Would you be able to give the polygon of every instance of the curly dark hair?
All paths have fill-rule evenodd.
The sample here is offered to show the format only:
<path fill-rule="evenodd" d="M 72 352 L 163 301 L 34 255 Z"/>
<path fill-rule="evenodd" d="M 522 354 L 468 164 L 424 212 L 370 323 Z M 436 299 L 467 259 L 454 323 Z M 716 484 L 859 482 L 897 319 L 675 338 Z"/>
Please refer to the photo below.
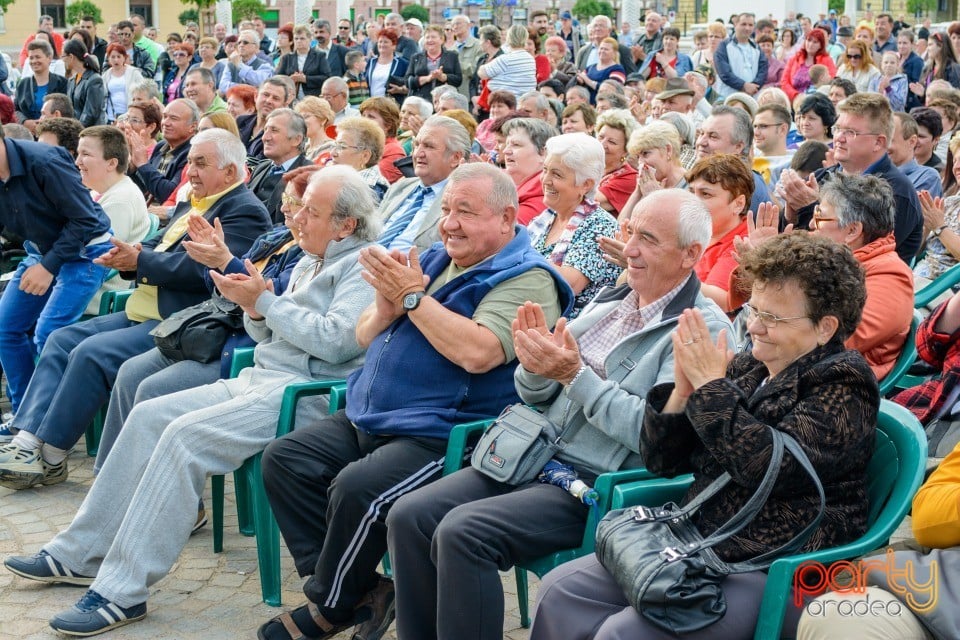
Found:
<path fill-rule="evenodd" d="M 827 316 L 837 317 L 839 326 L 832 339 L 842 342 L 855 331 L 859 323 L 866 296 L 864 271 L 848 247 L 828 239 L 804 233 L 796 232 L 777 236 L 741 257 L 741 269 L 751 287 L 755 282 L 770 283 L 795 282 L 804 294 L 808 317 L 815 323 Z"/>

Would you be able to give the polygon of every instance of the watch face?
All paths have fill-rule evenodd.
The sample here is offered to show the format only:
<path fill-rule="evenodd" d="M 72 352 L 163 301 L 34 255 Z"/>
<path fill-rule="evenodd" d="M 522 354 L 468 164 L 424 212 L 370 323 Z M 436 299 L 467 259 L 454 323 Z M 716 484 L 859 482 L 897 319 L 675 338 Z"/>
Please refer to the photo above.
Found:
<path fill-rule="evenodd" d="M 417 293 L 410 293 L 403 297 L 403 305 L 404 309 L 409 310 L 415 309 L 418 306 L 419 300 L 421 296 Z"/>

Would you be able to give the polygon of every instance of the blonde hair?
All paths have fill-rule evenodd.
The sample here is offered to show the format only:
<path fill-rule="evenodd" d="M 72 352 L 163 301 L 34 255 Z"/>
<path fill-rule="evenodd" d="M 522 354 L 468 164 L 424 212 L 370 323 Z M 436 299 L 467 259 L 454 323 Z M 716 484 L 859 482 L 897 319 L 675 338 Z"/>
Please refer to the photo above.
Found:
<path fill-rule="evenodd" d="M 672 163 L 677 166 L 681 166 L 680 153 L 682 142 L 678 130 L 674 125 L 662 120 L 655 120 L 635 130 L 630 137 L 627 145 L 627 149 L 630 155 L 637 157 L 643 152 L 653 149 L 665 149 L 670 146 L 672 153 Z"/>
<path fill-rule="evenodd" d="M 601 42 L 601 44 L 609 44 L 612 46 L 615 60 L 618 64 L 620 63 L 619 42 L 615 39 L 611 37 L 605 37 Z"/>
<path fill-rule="evenodd" d="M 222 129 L 230 132 L 239 138 L 240 134 L 234 117 L 225 111 L 221 111 L 203 115 L 201 121 L 205 118 L 209 120 L 214 127 L 218 129 Z"/>
<path fill-rule="evenodd" d="M 334 123 L 335 118 L 335 114 L 326 99 L 313 96 L 306 96 L 295 106 L 295 111 L 302 116 L 308 115 L 312 115 L 323 121 L 326 126 Z"/>

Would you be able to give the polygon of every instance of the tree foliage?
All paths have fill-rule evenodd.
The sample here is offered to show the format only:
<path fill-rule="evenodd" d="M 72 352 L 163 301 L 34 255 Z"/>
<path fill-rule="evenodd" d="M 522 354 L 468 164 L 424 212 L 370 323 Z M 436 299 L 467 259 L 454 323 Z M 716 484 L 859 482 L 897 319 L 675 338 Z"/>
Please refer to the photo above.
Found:
<path fill-rule="evenodd" d="M 92 16 L 96 24 L 100 24 L 103 22 L 100 8 L 95 4 L 88 0 L 80 0 L 67 5 L 65 17 L 68 25 L 78 25 L 82 16 Z"/>
<path fill-rule="evenodd" d="M 918 16 L 921 15 L 929 15 L 931 11 L 936 11 L 938 2 L 936 0 L 907 0 L 906 7 L 910 15 Z"/>
<path fill-rule="evenodd" d="M 425 25 L 430 24 L 430 14 L 428 9 L 420 5 L 412 4 L 401 9 L 400 13 L 404 20 L 408 20 L 412 18 L 417 18 Z"/>
<path fill-rule="evenodd" d="M 4 12 L 6 11 L 7 7 L 11 5 L 16 0 L 0 0 L 0 9 Z"/>
<path fill-rule="evenodd" d="M 267 9 L 266 5 L 260 0 L 232 0 L 232 17 L 235 24 L 243 20 L 249 20 L 259 15 Z"/>
<path fill-rule="evenodd" d="M 588 20 L 597 15 L 605 15 L 615 20 L 615 11 L 610 3 L 605 0 L 577 0 L 573 6 L 571 11 L 579 20 L 583 21 Z"/>
<path fill-rule="evenodd" d="M 199 10 L 192 8 L 181 12 L 178 16 L 178 21 L 181 25 L 186 26 L 190 22 L 199 23 L 200 20 L 199 15 Z"/>

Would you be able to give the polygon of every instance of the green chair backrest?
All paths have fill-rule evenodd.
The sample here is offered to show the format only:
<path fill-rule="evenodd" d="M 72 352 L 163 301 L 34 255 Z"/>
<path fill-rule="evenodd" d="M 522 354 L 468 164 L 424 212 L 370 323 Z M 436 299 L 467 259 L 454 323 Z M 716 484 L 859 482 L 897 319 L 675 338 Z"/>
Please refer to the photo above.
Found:
<path fill-rule="evenodd" d="M 917 309 L 925 308 L 939 296 L 959 283 L 960 283 L 960 263 L 950 268 L 922 289 L 915 293 L 915 300 L 914 307 Z"/>
<path fill-rule="evenodd" d="M 884 397 L 895 390 L 897 384 L 909 370 L 916 360 L 917 356 L 916 341 L 916 336 L 919 325 L 924 318 L 918 309 L 914 309 L 913 317 L 906 340 L 900 355 L 897 359 L 893 368 L 882 380 L 879 385 L 881 397 Z"/>

